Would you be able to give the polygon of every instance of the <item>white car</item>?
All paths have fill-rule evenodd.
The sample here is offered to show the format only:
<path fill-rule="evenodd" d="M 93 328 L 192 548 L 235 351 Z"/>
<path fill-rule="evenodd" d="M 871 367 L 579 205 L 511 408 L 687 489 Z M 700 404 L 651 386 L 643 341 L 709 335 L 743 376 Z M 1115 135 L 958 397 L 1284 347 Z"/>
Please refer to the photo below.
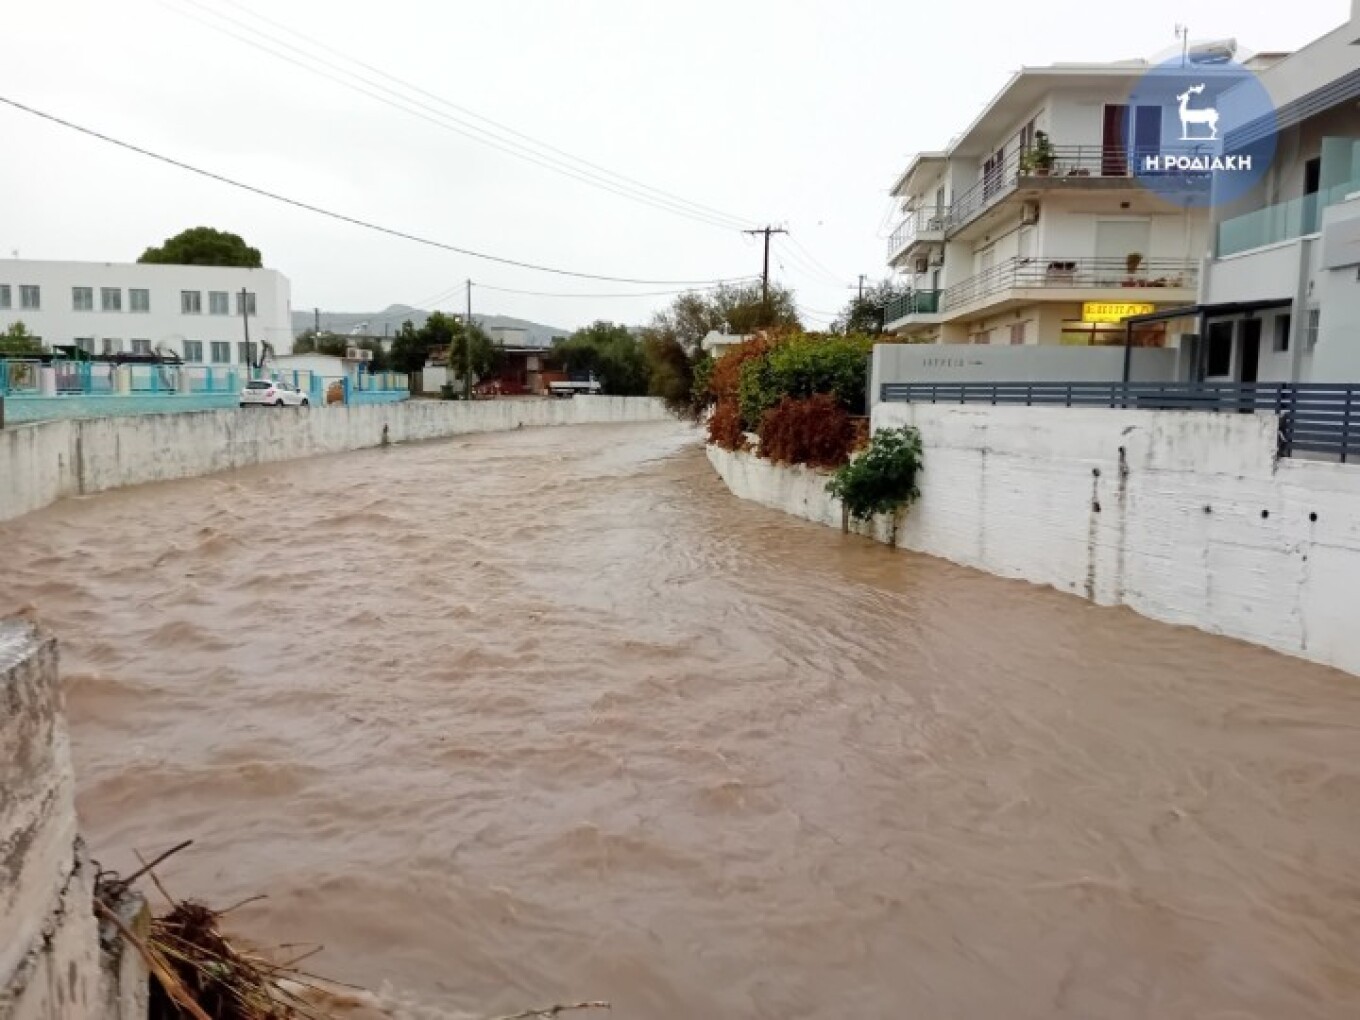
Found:
<path fill-rule="evenodd" d="M 253 380 L 246 383 L 240 393 L 239 402 L 240 407 L 255 406 L 309 406 L 309 399 L 305 393 L 288 383 L 280 381 L 260 380 Z"/>

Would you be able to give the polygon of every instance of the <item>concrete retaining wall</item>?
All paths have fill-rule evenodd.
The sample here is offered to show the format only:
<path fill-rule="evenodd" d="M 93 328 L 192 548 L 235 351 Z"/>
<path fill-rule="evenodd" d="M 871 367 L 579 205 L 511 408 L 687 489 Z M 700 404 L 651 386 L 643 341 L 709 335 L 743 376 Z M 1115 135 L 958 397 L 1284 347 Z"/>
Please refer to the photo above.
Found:
<path fill-rule="evenodd" d="M 920 429 L 926 454 L 921 499 L 903 518 L 896 544 L 1003 576 L 1047 584 L 1106 605 L 1126 605 L 1152 618 L 1231 636 L 1360 674 L 1360 629 L 1354 624 L 1353 586 L 1360 573 L 1360 467 L 1276 458 L 1274 416 L 1045 408 L 1018 408 L 884 404 L 874 410 L 874 428 L 911 424 Z M 840 506 L 824 492 L 825 475 L 710 449 L 710 458 L 733 493 L 821 523 L 840 525 Z M 886 542 L 891 529 L 882 520 L 864 531 Z"/>
<path fill-rule="evenodd" d="M 0 1020 L 132 1020 L 146 1013 L 146 977 L 138 956 L 118 951 L 105 958 L 93 909 L 93 870 L 77 834 L 72 768 L 58 676 L 56 645 L 25 623 L 0 620 Z"/>
<path fill-rule="evenodd" d="M 411 401 L 396 404 L 295 409 L 253 408 L 179 414 L 39 423 L 0 430 L 0 521 L 46 506 L 65 496 L 93 493 L 140 483 L 192 477 L 248 466 L 378 446 L 386 433 L 391 442 L 435 439 L 466 433 L 510 430 L 520 427 L 665 420 L 669 415 L 660 399 L 599 396 L 563 400 Z"/>

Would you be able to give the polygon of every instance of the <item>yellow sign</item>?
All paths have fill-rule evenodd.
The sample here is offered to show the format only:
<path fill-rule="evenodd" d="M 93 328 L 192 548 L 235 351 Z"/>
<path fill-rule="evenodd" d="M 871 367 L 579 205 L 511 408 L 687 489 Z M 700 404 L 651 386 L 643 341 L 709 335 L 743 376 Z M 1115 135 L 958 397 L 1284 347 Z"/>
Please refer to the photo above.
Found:
<path fill-rule="evenodd" d="M 1155 310 L 1155 305 L 1148 303 L 1114 302 L 1085 302 L 1082 307 L 1082 321 L 1089 323 L 1118 323 L 1129 317 L 1151 313 Z"/>

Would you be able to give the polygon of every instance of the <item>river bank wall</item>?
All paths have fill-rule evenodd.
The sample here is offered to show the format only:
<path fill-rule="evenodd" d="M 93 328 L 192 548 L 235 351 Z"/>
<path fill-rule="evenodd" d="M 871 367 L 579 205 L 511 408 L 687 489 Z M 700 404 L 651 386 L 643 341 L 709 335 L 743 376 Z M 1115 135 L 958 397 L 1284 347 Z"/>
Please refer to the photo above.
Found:
<path fill-rule="evenodd" d="M 387 404 L 298 409 L 255 408 L 44 422 L 0 430 L 0 521 L 39 509 L 67 496 L 84 495 L 135 484 L 193 477 L 249 466 L 373 447 L 383 443 L 437 439 L 464 434 L 543 426 L 659 421 L 670 417 L 661 399 L 642 397 L 581 396 L 564 400 L 411 401 Z"/>
<path fill-rule="evenodd" d="M 1054 587 L 1104 605 L 1124 605 L 1152 618 L 1241 639 L 1360 675 L 1360 637 L 1350 608 L 1353 579 L 1360 576 L 1360 470 L 1355 466 L 1276 457 L 1274 416 L 1052 408 L 880 404 L 873 411 L 874 429 L 911 425 L 921 432 L 925 455 L 920 500 L 904 516 L 895 534 L 896 545 L 999 575 Z M 709 447 L 710 460 L 733 494 L 827 525 L 841 526 L 841 505 L 824 491 L 827 474 Z M 881 542 L 893 540 L 891 524 L 880 519 L 856 530 Z"/>

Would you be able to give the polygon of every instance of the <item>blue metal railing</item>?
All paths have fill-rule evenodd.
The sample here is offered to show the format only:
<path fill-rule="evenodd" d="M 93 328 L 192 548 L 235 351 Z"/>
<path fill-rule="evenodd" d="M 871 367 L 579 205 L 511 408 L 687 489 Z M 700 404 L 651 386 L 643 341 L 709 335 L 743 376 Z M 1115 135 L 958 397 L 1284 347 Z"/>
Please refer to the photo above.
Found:
<path fill-rule="evenodd" d="M 966 383 L 885 383 L 879 392 L 884 402 L 1086 407 L 1231 413 L 1273 413 L 1279 418 L 1279 455 L 1292 456 L 1302 452 L 1338 458 L 1343 464 L 1360 456 L 1360 384 L 1298 383 L 1208 383 L 974 382 Z"/>

